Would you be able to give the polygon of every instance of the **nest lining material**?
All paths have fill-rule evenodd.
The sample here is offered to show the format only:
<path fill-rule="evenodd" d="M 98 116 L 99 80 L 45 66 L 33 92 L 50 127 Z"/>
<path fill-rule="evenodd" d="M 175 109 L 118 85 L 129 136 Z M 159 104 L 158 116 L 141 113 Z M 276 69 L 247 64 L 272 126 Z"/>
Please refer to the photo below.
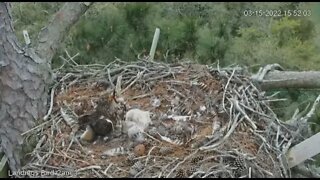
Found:
<path fill-rule="evenodd" d="M 117 60 L 107 65 L 75 65 L 68 68 L 56 70 L 56 84 L 52 91 L 53 103 L 45 122 L 29 133 L 38 134 L 39 143 L 30 155 L 31 160 L 22 170 L 42 173 L 25 174 L 29 177 L 172 177 L 292 177 L 284 155 L 292 143 L 294 131 L 285 124 L 279 121 L 269 106 L 269 100 L 273 97 L 267 97 L 251 82 L 248 74 L 242 68 L 219 68 L 188 63 L 168 64 L 142 60 L 134 62 L 125 62 Z M 126 134 L 103 143 L 95 143 L 83 144 L 73 141 L 72 129 L 63 119 L 59 110 L 63 101 L 78 115 L 92 111 L 94 107 L 94 101 L 101 98 L 101 94 L 108 92 L 107 87 L 114 87 L 117 79 L 122 76 L 121 93 L 128 107 L 141 109 L 154 113 L 152 118 L 153 124 L 145 132 L 145 152 L 140 156 L 135 155 Z M 116 156 L 102 157 L 103 152 L 114 148 L 121 148 L 127 151 Z M 194 129 L 189 137 L 186 132 L 177 131 L 174 127 L 181 123 Z M 173 117 L 185 117 L 185 121 L 176 121 Z"/>

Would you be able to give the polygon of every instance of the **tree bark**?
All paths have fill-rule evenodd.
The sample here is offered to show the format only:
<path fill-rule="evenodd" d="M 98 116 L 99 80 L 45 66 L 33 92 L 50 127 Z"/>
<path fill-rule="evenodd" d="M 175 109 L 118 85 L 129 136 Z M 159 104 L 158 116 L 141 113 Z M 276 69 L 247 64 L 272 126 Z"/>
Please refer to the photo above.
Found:
<path fill-rule="evenodd" d="M 11 170 L 16 171 L 20 166 L 21 154 L 23 139 L 21 134 L 31 128 L 34 124 L 34 120 L 41 118 L 45 113 L 46 109 L 48 86 L 47 86 L 51 81 L 50 65 L 45 61 L 33 53 L 32 50 L 26 51 L 21 48 L 14 33 L 12 25 L 9 3 L 1 3 L 0 6 L 0 58 L 0 88 L 1 92 L 0 97 L 1 102 L 0 111 L 0 121 L 1 125 L 0 132 L 1 146 L 8 159 Z"/>
<path fill-rule="evenodd" d="M 267 90 L 283 88 L 292 88 L 311 89 L 315 89 L 320 88 L 320 72 L 318 71 L 304 71 L 300 72 L 288 71 L 271 71 L 267 73 L 260 85 L 262 90 Z"/>
<path fill-rule="evenodd" d="M 21 134 L 31 128 L 35 124 L 35 120 L 41 119 L 45 115 L 47 108 L 47 101 L 49 85 L 52 81 L 51 68 L 51 60 L 59 45 L 62 41 L 70 28 L 89 7 L 91 3 L 66 3 L 63 7 L 54 17 L 46 29 L 40 33 L 40 39 L 37 48 L 38 54 L 32 49 L 23 49 L 19 44 L 14 32 L 10 10 L 10 3 L 5 3 L 1 2 L 0 5 L 0 133 L 1 147 L 8 159 L 11 171 L 17 171 L 21 166 L 23 138 Z"/>

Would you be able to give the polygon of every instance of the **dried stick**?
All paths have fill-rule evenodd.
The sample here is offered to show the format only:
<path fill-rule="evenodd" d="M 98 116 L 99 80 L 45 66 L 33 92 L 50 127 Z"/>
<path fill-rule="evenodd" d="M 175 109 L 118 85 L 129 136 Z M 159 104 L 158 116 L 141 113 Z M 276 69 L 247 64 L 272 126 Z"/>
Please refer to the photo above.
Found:
<path fill-rule="evenodd" d="M 52 89 L 51 91 L 51 95 L 50 98 L 51 96 L 50 101 L 50 107 L 47 113 L 44 117 L 44 119 L 43 117 L 44 121 L 48 121 L 47 120 L 51 114 L 52 112 L 53 107 L 53 103 L 55 88 L 56 88 L 58 84 L 55 84 Z"/>
<path fill-rule="evenodd" d="M 193 156 L 197 153 L 198 153 L 199 149 L 196 150 L 196 151 L 184 158 L 184 160 L 178 163 L 170 172 L 166 177 L 167 178 L 182 164 L 187 160 Z"/>
<path fill-rule="evenodd" d="M 115 89 L 115 86 L 111 78 L 110 71 L 109 67 L 108 69 L 107 67 L 107 72 L 109 81 L 113 89 L 114 87 Z"/>
<path fill-rule="evenodd" d="M 145 71 L 141 71 L 143 72 L 138 72 L 138 73 L 134 81 L 132 81 L 122 92 L 121 90 L 121 94 L 128 90 L 133 84 L 134 84 L 141 78 Z"/>
<path fill-rule="evenodd" d="M 88 166 L 83 168 L 81 168 L 76 171 L 77 173 L 83 171 L 95 169 L 100 169 L 98 170 L 102 169 L 101 166 L 93 165 L 92 166 Z"/>
<path fill-rule="evenodd" d="M 233 69 L 233 71 L 231 75 L 228 79 L 227 84 L 225 86 L 223 95 L 222 104 L 223 108 L 225 111 L 226 113 L 227 111 L 225 107 L 225 95 L 227 91 L 228 87 L 229 84 L 235 72 L 235 69 Z"/>

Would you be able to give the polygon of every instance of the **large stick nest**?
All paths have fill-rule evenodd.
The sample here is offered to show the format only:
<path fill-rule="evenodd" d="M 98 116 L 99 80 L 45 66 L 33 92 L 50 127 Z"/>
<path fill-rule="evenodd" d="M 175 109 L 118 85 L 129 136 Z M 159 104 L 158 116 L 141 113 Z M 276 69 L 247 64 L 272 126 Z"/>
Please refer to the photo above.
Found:
<path fill-rule="evenodd" d="M 239 67 L 220 69 L 216 66 L 205 66 L 189 63 L 167 64 L 142 60 L 134 62 L 124 62 L 117 60 L 107 65 L 74 65 L 68 68 L 56 69 L 56 83 L 51 93 L 53 101 L 49 113 L 44 122 L 25 134 L 37 134 L 39 142 L 36 147 L 30 155 L 31 160 L 23 169 L 32 170 L 33 174 L 25 174 L 30 177 L 38 176 L 45 177 L 291 177 L 285 154 L 296 136 L 293 129 L 279 121 L 269 106 L 269 101 L 273 98 L 265 96 L 250 80 L 249 74 Z M 60 107 L 63 101 L 79 116 L 93 110 L 95 100 L 102 98 L 101 94 L 108 91 L 116 83 L 118 76 L 122 76 L 121 93 L 129 109 L 133 107 L 152 112 L 152 119 L 153 123 L 145 132 L 147 140 L 143 143 L 145 150 L 138 156 L 125 133 L 106 142 L 83 144 L 75 140 L 72 129 L 66 122 L 61 114 Z M 182 138 L 180 134 L 175 132 L 173 127 L 182 122 L 173 117 L 184 117 L 183 123 L 195 130 L 187 140 Z M 104 151 L 120 147 L 129 151 L 109 158 L 101 155 Z"/>

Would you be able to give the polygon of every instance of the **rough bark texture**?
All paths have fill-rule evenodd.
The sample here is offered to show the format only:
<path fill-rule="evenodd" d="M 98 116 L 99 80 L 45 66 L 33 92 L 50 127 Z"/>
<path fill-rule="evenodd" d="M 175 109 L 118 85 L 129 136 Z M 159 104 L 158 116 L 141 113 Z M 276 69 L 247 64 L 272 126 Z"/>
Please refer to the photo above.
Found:
<path fill-rule="evenodd" d="M 43 59 L 50 61 L 53 57 L 56 51 L 67 34 L 72 26 L 77 22 L 82 14 L 93 4 L 91 3 L 68 2 L 70 3 L 65 3 L 63 7 L 59 10 L 51 20 L 48 26 L 42 29 L 39 35 L 39 39 L 36 48 L 36 53 Z"/>
<path fill-rule="evenodd" d="M 21 165 L 21 154 L 23 139 L 21 134 L 32 127 L 34 124 L 34 120 L 42 118 L 46 111 L 48 85 L 51 81 L 50 65 L 45 61 L 41 59 L 31 50 L 24 50 L 20 47 L 14 32 L 12 24 L 9 3 L 0 3 L 0 92 L 0 134 L 1 146 L 9 161 L 9 165 L 12 171 L 16 171 Z"/>
<path fill-rule="evenodd" d="M 58 13 L 52 19 L 47 27 L 42 30 L 39 36 L 39 42 L 36 48 L 37 52 L 36 54 L 33 49 L 22 49 L 18 42 L 13 29 L 9 3 L 0 2 L 0 137 L 2 149 L 8 158 L 11 171 L 17 171 L 21 166 L 22 150 L 23 139 L 21 134 L 31 128 L 34 124 L 35 120 L 43 118 L 47 110 L 48 85 L 51 83 L 51 60 L 58 47 L 71 27 L 88 8 L 93 3 L 66 3 Z"/>
<path fill-rule="evenodd" d="M 264 78 L 263 82 L 261 82 L 261 87 L 263 90 L 267 90 L 281 88 L 294 88 L 313 89 L 320 88 L 320 72 L 318 71 L 305 71 L 301 72 L 285 71 L 270 71 Z"/>

